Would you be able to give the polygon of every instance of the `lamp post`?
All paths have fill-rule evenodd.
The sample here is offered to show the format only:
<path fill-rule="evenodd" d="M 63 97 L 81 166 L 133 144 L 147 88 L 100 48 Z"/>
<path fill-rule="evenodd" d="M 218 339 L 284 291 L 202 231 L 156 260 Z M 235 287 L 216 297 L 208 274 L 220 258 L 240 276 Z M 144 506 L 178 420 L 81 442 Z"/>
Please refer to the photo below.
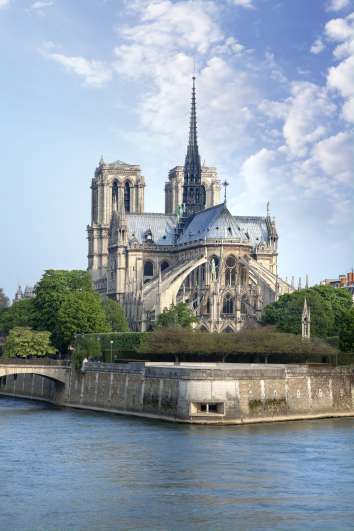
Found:
<path fill-rule="evenodd" d="M 111 363 L 113 363 L 113 356 L 112 352 L 113 344 L 113 340 L 110 340 L 110 344 L 111 356 Z"/>

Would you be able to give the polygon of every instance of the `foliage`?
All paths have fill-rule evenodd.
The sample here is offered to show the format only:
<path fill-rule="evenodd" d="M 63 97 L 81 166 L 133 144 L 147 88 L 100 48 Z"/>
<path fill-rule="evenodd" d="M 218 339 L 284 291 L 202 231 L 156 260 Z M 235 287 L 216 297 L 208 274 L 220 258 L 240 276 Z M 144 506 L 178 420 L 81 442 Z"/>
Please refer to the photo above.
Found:
<path fill-rule="evenodd" d="M 3 308 L 7 308 L 9 305 L 9 299 L 5 294 L 3 289 L 1 287 L 0 290 L 0 309 Z"/>
<path fill-rule="evenodd" d="M 340 328 L 339 339 L 339 345 L 341 350 L 347 352 L 354 352 L 354 307 L 352 307 L 345 315 L 342 320 Z"/>
<path fill-rule="evenodd" d="M 57 342 L 61 349 L 65 349 L 73 340 L 75 335 L 79 333 L 82 334 L 94 332 L 108 332 L 110 328 L 101 304 L 100 296 L 92 291 L 75 291 L 71 292 L 67 292 L 61 302 L 57 315 L 55 331 Z"/>
<path fill-rule="evenodd" d="M 98 340 L 98 336 L 94 334 L 90 335 L 83 335 L 76 339 L 75 342 L 72 358 L 73 363 L 76 368 L 81 368 L 82 363 L 85 358 L 98 360 L 102 358 L 102 354 L 100 342 Z"/>
<path fill-rule="evenodd" d="M 61 336 L 57 326 L 58 313 L 67 295 L 71 293 L 78 293 L 92 292 L 91 282 L 89 274 L 85 271 L 75 270 L 70 271 L 62 270 L 47 270 L 35 288 L 35 293 L 34 304 L 36 311 L 36 328 L 42 329 L 46 329 L 52 332 L 54 344 L 60 348 L 65 342 Z"/>
<path fill-rule="evenodd" d="M 172 306 L 168 309 L 164 309 L 164 311 L 158 316 L 156 324 L 158 328 L 165 327 L 163 328 L 169 327 L 167 328 L 175 327 L 190 328 L 192 324 L 198 321 L 188 304 L 181 302 Z"/>
<path fill-rule="evenodd" d="M 157 329 L 149 334 L 145 334 L 138 350 L 141 353 L 154 355 L 167 354 L 173 354 L 176 359 L 190 357 L 197 359 L 201 356 L 205 358 L 212 355 L 221 361 L 226 361 L 229 356 L 237 356 L 244 353 L 264 355 L 277 354 L 281 356 L 288 354 L 292 355 L 294 360 L 303 361 L 307 357 L 323 355 L 333 355 L 337 352 L 333 347 L 317 339 L 309 341 L 303 341 L 300 336 L 278 332 L 270 327 L 265 327 L 253 329 L 246 329 L 236 334 L 219 333 L 208 333 L 173 327 Z"/>
<path fill-rule="evenodd" d="M 265 324 L 276 325 L 280 331 L 296 334 L 301 334 L 301 321 L 304 299 L 306 297 L 311 313 L 311 335 L 321 337 L 333 336 L 338 335 L 340 324 L 344 316 L 351 306 L 351 298 L 350 294 L 347 290 L 328 286 L 316 286 L 312 288 L 297 291 L 291 294 L 286 294 L 280 297 L 277 301 L 265 307 L 263 314 L 263 321 Z"/>
<path fill-rule="evenodd" d="M 138 350 L 143 337 L 149 333 L 137 332 L 128 332 L 126 333 L 113 333 L 97 334 L 81 335 L 76 337 L 75 344 L 75 354 L 77 351 L 84 352 L 85 356 L 89 358 L 102 358 L 108 361 L 111 359 L 111 340 L 112 342 L 112 355 L 113 359 L 125 357 L 130 357 L 135 354 Z M 86 341 L 92 342 L 95 346 L 92 352 L 90 350 L 90 345 L 87 345 Z M 95 351 L 96 347 L 98 350 L 98 355 L 96 355 Z"/>
<path fill-rule="evenodd" d="M 24 357 L 45 356 L 49 354 L 53 354 L 56 352 L 55 348 L 51 345 L 50 338 L 50 332 L 46 331 L 35 331 L 28 327 L 15 327 L 10 332 L 6 340 L 4 353 L 6 357 Z"/>
<path fill-rule="evenodd" d="M 105 297 L 102 301 L 102 306 L 106 316 L 108 322 L 111 326 L 111 330 L 114 332 L 128 332 L 129 328 L 122 306 L 116 301 Z"/>
<path fill-rule="evenodd" d="M 23 299 L 14 303 L 10 307 L 6 308 L 0 309 L 0 333 L 7 335 L 12 328 L 17 327 L 34 327 L 36 319 L 36 311 L 33 299 Z"/>

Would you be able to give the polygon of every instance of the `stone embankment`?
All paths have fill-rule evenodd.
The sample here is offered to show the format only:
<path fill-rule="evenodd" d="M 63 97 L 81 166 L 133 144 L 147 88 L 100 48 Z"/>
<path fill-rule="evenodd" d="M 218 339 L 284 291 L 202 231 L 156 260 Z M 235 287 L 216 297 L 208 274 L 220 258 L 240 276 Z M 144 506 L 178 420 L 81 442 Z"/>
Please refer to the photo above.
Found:
<path fill-rule="evenodd" d="M 2 375 L 0 362 L 0 394 L 43 400 L 63 406 L 147 417 L 179 422 L 202 424 L 235 424 L 346 416 L 354 416 L 353 371 L 349 368 L 341 367 L 294 365 L 197 363 L 169 363 L 133 362 L 125 364 L 108 364 L 86 363 L 82 371 L 65 367 L 66 381 L 56 376 L 54 366 L 47 373 L 42 366 L 27 367 L 26 372 L 6 369 L 6 378 Z M 63 367 L 56 369 L 63 374 Z"/>

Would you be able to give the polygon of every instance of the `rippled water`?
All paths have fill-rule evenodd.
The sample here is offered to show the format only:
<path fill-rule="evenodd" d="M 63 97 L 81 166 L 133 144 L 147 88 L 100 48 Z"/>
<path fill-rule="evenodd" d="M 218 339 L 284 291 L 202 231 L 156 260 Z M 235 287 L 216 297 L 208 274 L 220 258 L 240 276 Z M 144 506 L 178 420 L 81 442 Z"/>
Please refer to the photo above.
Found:
<path fill-rule="evenodd" d="M 177 425 L 134 418 L 55 408 L 41 403 L 4 398 L 0 398 L 0 529 L 6 531 L 44 530 L 96 531 L 113 530 L 164 530 L 335 529 L 354 529 L 354 419 L 313 421 L 220 428 Z"/>

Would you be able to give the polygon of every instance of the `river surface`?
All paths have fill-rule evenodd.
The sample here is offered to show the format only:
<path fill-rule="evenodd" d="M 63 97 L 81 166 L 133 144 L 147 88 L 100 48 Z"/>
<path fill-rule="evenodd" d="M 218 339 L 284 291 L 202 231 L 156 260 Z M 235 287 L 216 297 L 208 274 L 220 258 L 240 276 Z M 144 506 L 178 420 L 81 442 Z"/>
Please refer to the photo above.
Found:
<path fill-rule="evenodd" d="M 234 427 L 207 427 L 170 424 L 136 418 L 57 408 L 41 403 L 1 397 L 0 403 L 0 531 L 40 531 L 187 530 L 227 530 L 282 529 L 297 530 L 354 529 L 354 419 L 323 420 Z"/>

